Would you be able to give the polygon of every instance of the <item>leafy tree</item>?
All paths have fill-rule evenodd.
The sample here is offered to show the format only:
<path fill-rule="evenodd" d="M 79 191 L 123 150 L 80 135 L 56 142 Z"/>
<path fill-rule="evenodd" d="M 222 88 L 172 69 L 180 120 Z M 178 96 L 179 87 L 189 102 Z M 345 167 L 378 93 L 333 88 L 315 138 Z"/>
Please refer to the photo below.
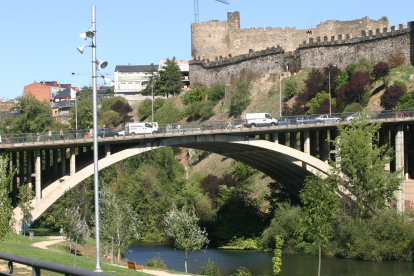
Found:
<path fill-rule="evenodd" d="M 354 63 L 348 66 L 346 70 L 348 75 L 349 76 L 350 76 L 357 72 L 371 72 L 371 65 L 369 61 L 365 58 L 361 58 L 358 63 Z"/>
<path fill-rule="evenodd" d="M 155 88 L 156 88 L 155 84 L 159 77 L 159 76 L 155 67 L 153 63 L 151 63 L 151 69 L 149 70 L 145 70 L 145 74 L 148 75 L 148 80 L 143 82 L 142 83 L 142 84 L 145 88 L 141 91 L 142 95 L 156 95 L 156 92 L 154 88 Z"/>
<path fill-rule="evenodd" d="M 18 197 L 19 201 L 18 206 L 20 207 L 22 216 L 21 220 L 22 230 L 23 228 L 23 233 L 25 236 L 26 227 L 27 229 L 32 220 L 32 216 L 31 212 L 34 208 L 32 205 L 32 201 L 34 197 L 34 193 L 31 187 L 27 184 L 20 187 Z"/>
<path fill-rule="evenodd" d="M 380 103 L 386 110 L 390 110 L 395 108 L 400 98 L 405 94 L 403 89 L 399 86 L 395 84 L 386 89 L 384 93 L 380 98 L 381 102 Z"/>
<path fill-rule="evenodd" d="M 158 91 L 157 95 L 171 95 L 175 96 L 175 93 L 179 93 L 183 87 L 182 76 L 180 69 L 176 61 L 175 56 L 171 61 L 168 57 L 164 65 L 160 72 L 160 76 L 155 83 L 156 90 Z"/>
<path fill-rule="evenodd" d="M 388 17 L 386 16 L 382 16 L 381 19 L 385 21 L 388 21 Z"/>
<path fill-rule="evenodd" d="M 297 91 L 298 89 L 296 80 L 293 78 L 287 78 L 284 83 L 283 96 L 284 96 L 283 100 L 286 101 L 293 97 Z"/>
<path fill-rule="evenodd" d="M 201 275 L 212 276 L 221 276 L 219 269 L 217 265 L 214 261 L 209 258 L 205 263 L 204 265 L 200 266 L 200 270 L 199 274 Z"/>
<path fill-rule="evenodd" d="M 335 88 L 330 91 L 334 93 L 332 94 L 335 95 L 339 92 L 340 88 L 344 86 L 348 81 L 349 75 L 348 77 L 347 71 L 343 71 L 341 74 L 337 75 L 334 79 Z"/>
<path fill-rule="evenodd" d="M 196 216 L 194 207 L 190 209 L 185 206 L 179 211 L 174 203 L 171 210 L 164 215 L 165 233 L 174 240 L 174 249 L 179 250 L 185 251 L 185 271 L 187 274 L 187 261 L 188 253 L 193 251 L 202 250 L 205 245 L 207 246 L 209 242 L 206 231 L 202 231 L 198 225 L 199 218 Z"/>
<path fill-rule="evenodd" d="M 114 92 L 114 87 L 113 86 L 108 88 L 107 88 L 104 93 L 105 94 L 113 94 Z"/>
<path fill-rule="evenodd" d="M 337 126 L 342 136 L 336 138 L 333 142 L 333 146 L 337 148 L 336 161 L 331 163 L 334 169 L 333 174 L 336 178 L 337 183 L 349 191 L 356 198 L 352 202 L 358 215 L 362 217 L 363 213 L 369 214 L 384 208 L 394 199 L 394 193 L 399 187 L 402 180 L 400 175 L 403 169 L 393 172 L 385 171 L 385 165 L 390 162 L 393 151 L 392 149 L 386 150 L 386 146 L 378 146 L 378 140 L 377 133 L 381 126 L 380 123 L 367 124 L 365 117 L 364 115 L 353 120 L 351 125 L 346 126 L 342 125 Z"/>
<path fill-rule="evenodd" d="M 178 109 L 171 103 L 166 103 L 160 108 L 156 111 L 154 113 L 155 118 L 156 118 L 158 123 L 161 124 L 169 124 L 177 122 L 182 119 L 182 115 L 179 109 Z"/>
<path fill-rule="evenodd" d="M 103 112 L 98 112 L 99 115 L 98 116 L 100 119 L 100 124 L 105 125 L 108 127 L 115 127 L 119 125 L 123 120 L 123 118 L 118 112 L 111 110 Z"/>
<path fill-rule="evenodd" d="M 275 255 L 272 259 L 273 265 L 273 274 L 276 275 L 281 271 L 280 266 L 282 265 L 282 261 L 281 258 L 282 254 L 283 240 L 280 236 L 276 236 L 276 244 Z"/>
<path fill-rule="evenodd" d="M 225 85 L 217 85 L 211 88 L 210 89 L 208 93 L 208 99 L 216 103 L 223 98 L 224 98 L 225 94 Z"/>
<path fill-rule="evenodd" d="M 411 93 L 405 93 L 404 95 L 399 98 L 397 105 L 397 109 L 405 109 L 414 108 L 414 103 L 413 94 Z"/>
<path fill-rule="evenodd" d="M 78 125 L 78 129 L 86 129 L 91 126 L 93 125 L 93 101 L 91 100 L 86 99 L 82 99 L 77 101 L 77 107 Z M 72 106 L 70 110 L 71 112 L 69 122 L 73 130 L 74 128 L 75 130 L 76 122 L 76 117 L 75 106 Z"/>
<path fill-rule="evenodd" d="M 4 237 L 11 229 L 13 222 L 12 215 L 13 217 L 13 208 L 11 203 L 11 199 L 9 196 L 9 191 L 12 179 L 15 172 L 14 170 L 8 171 L 8 155 L 0 155 L 0 207 L 1 205 L 0 212 L 0 242 Z"/>
<path fill-rule="evenodd" d="M 316 94 L 315 98 L 311 99 L 310 107 L 309 112 L 312 114 L 322 114 L 327 112 L 323 112 L 319 113 L 318 110 L 321 106 L 324 101 L 327 100 L 328 112 L 329 114 L 329 95 L 327 92 L 323 91 L 320 93 Z M 335 98 L 331 98 L 331 101 L 332 109 L 335 110 L 336 104 L 336 100 Z"/>
<path fill-rule="evenodd" d="M 88 95 L 89 95 L 93 94 L 93 90 L 92 87 L 90 87 L 84 86 L 82 89 L 76 92 L 77 101 L 83 100 L 87 100 L 88 99 Z"/>
<path fill-rule="evenodd" d="M 347 105 L 343 111 L 344 113 L 355 112 L 359 112 L 363 111 L 364 107 L 359 103 L 353 103 L 348 105 Z"/>
<path fill-rule="evenodd" d="M 314 97 L 318 93 L 322 92 L 325 88 L 325 75 L 320 70 L 316 69 L 312 69 L 307 78 L 305 81 L 306 89 L 308 93 L 307 97 L 307 101 Z"/>
<path fill-rule="evenodd" d="M 357 71 L 350 76 L 350 80 L 346 85 L 342 86 L 337 95 L 337 102 L 339 110 L 343 110 L 347 105 L 356 102 L 362 105 L 366 105 L 365 93 L 367 90 L 371 80 L 368 72 Z"/>
<path fill-rule="evenodd" d="M 188 117 L 188 121 L 199 120 L 207 120 L 214 115 L 213 109 L 215 105 L 214 102 L 210 101 L 196 101 L 194 102 L 193 102 L 186 108 L 185 113 Z"/>
<path fill-rule="evenodd" d="M 396 85 L 400 86 L 405 93 L 409 92 L 408 91 L 407 83 L 404 81 L 399 79 L 395 79 L 397 80 L 394 80 L 394 85 Z"/>
<path fill-rule="evenodd" d="M 376 81 L 382 78 L 384 78 L 384 85 L 386 81 L 385 78 L 389 73 L 390 69 L 387 63 L 383 62 L 378 62 L 373 68 L 371 72 L 371 77 L 372 77 L 374 81 Z"/>
<path fill-rule="evenodd" d="M 194 102 L 198 102 L 204 100 L 206 95 L 208 95 L 209 90 L 207 87 L 203 86 L 201 87 L 195 87 L 194 89 L 190 89 L 186 91 L 182 99 L 182 102 L 185 106 Z"/>
<path fill-rule="evenodd" d="M 339 203 L 337 194 L 335 192 L 336 183 L 334 178 L 329 178 L 323 179 L 318 176 L 311 176 L 306 178 L 303 188 L 300 193 L 300 197 L 304 205 L 304 217 L 302 222 L 306 230 L 305 235 L 317 245 L 319 249 L 319 261 L 318 276 L 320 276 L 321 264 L 321 248 L 325 246 L 328 242 L 328 238 L 331 234 L 332 229 L 331 224 L 335 217 L 336 209 Z"/>
<path fill-rule="evenodd" d="M 236 81 L 233 85 L 231 90 L 230 111 L 230 115 L 232 116 L 236 116 L 241 114 L 243 110 L 245 110 L 250 103 L 251 99 L 250 100 L 251 92 L 251 83 L 248 79 L 243 81 Z"/>
<path fill-rule="evenodd" d="M 137 113 L 140 120 L 145 120 L 145 119 L 150 117 L 152 113 L 152 100 L 150 99 L 145 99 L 139 106 Z M 164 100 L 166 99 L 158 98 L 154 100 L 154 112 L 156 111 L 164 105 L 166 101 Z M 156 121 L 155 118 L 154 120 L 150 120 L 152 121 Z"/>

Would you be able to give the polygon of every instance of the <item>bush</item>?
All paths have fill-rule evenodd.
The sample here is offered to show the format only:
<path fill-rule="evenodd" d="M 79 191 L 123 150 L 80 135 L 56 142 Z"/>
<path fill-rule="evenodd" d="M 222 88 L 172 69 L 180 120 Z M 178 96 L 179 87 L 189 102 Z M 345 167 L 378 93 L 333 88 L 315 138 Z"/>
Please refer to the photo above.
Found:
<path fill-rule="evenodd" d="M 252 275 L 249 269 L 248 269 L 244 267 L 239 267 L 241 268 L 238 268 L 236 273 L 235 273 L 230 276 L 252 276 Z"/>
<path fill-rule="evenodd" d="M 365 58 L 361 58 L 357 64 L 354 63 L 348 66 L 346 70 L 348 75 L 349 77 L 357 72 L 371 72 L 371 65 L 369 61 Z"/>
<path fill-rule="evenodd" d="M 288 78 L 290 79 L 286 79 L 284 85 L 285 83 L 285 86 L 283 90 L 283 100 L 286 101 L 293 97 L 297 91 L 297 83 L 294 78 Z"/>
<path fill-rule="evenodd" d="M 206 120 L 210 118 L 210 117 L 214 115 L 213 109 L 215 105 L 215 103 L 211 101 L 199 101 L 201 102 L 195 101 L 197 102 L 192 102 L 187 108 L 185 112 L 186 116 L 190 117 L 188 119 L 189 121 L 201 119 L 202 120 Z"/>
<path fill-rule="evenodd" d="M 183 97 L 182 102 L 185 105 L 187 105 L 193 102 L 200 101 L 204 100 L 206 94 L 207 96 L 208 92 L 208 88 L 204 86 L 200 87 L 196 87 L 193 89 L 187 90 Z"/>
<path fill-rule="evenodd" d="M 137 113 L 140 120 L 144 120 L 149 117 L 151 116 L 152 110 L 152 100 L 150 99 L 145 99 L 140 105 L 138 109 L 138 113 Z M 154 112 L 160 108 L 164 105 L 166 100 L 161 98 L 158 98 L 154 100 Z"/>
<path fill-rule="evenodd" d="M 345 113 L 355 112 L 359 112 L 363 111 L 364 108 L 363 107 L 360 103 L 354 103 L 347 105 L 343 111 Z"/>
<path fill-rule="evenodd" d="M 408 91 L 407 83 L 405 81 L 398 79 L 396 80 L 394 80 L 394 85 L 396 85 L 400 86 L 405 93 L 409 92 Z"/>
<path fill-rule="evenodd" d="M 390 69 L 387 63 L 383 62 L 380 62 L 374 66 L 371 72 L 371 77 L 372 77 L 374 81 L 376 81 L 387 76 L 389 73 Z"/>
<path fill-rule="evenodd" d="M 209 258 L 205 263 L 204 265 L 200 266 L 200 270 L 199 274 L 201 275 L 212 276 L 221 276 L 220 272 L 217 265 L 215 264 L 214 260 L 212 260 Z"/>
<path fill-rule="evenodd" d="M 362 105 L 366 105 L 366 97 L 365 93 L 367 90 L 371 80 L 368 72 L 357 71 L 351 76 L 349 82 L 342 87 L 339 91 L 337 95 L 337 102 L 338 110 L 336 111 L 341 111 L 348 105 L 355 102 L 359 103 Z"/>
<path fill-rule="evenodd" d="M 250 238 L 246 239 L 243 238 L 245 237 L 237 238 L 235 235 L 228 243 L 226 246 L 222 247 L 224 249 L 232 249 L 232 248 L 236 249 L 249 250 L 257 250 L 258 248 L 257 243 L 258 245 L 257 239 Z"/>
<path fill-rule="evenodd" d="M 163 260 L 161 259 L 160 254 L 161 253 L 157 253 L 157 257 L 152 259 L 147 262 L 146 266 L 151 267 L 163 269 L 167 269 L 167 267 Z"/>
<path fill-rule="evenodd" d="M 160 108 L 156 111 L 154 113 L 155 121 L 156 121 L 160 124 L 169 124 L 177 122 L 181 120 L 183 116 L 182 115 L 180 111 L 175 107 L 174 107 L 172 103 L 167 103 Z"/>
<path fill-rule="evenodd" d="M 400 97 L 397 104 L 397 108 L 400 109 L 405 109 L 414 108 L 414 103 L 413 94 L 411 93 L 405 93 L 404 95 Z"/>
<path fill-rule="evenodd" d="M 247 107 L 250 103 L 250 97 L 251 83 L 248 79 L 244 81 L 236 81 L 233 85 L 231 91 L 230 113 L 231 116 L 236 116 L 241 114 Z"/>
<path fill-rule="evenodd" d="M 311 100 L 310 99 L 315 97 L 316 94 L 321 92 L 324 90 L 325 86 L 324 81 L 326 77 L 320 70 L 316 69 L 312 69 L 312 70 L 308 75 L 307 79 L 305 81 L 306 88 L 307 94 L 307 100 Z"/>
<path fill-rule="evenodd" d="M 395 84 L 386 89 L 384 93 L 381 97 L 380 100 L 381 100 L 380 105 L 384 107 L 386 110 L 390 110 L 395 108 L 400 98 L 405 94 L 402 88 Z"/>
<path fill-rule="evenodd" d="M 225 85 L 216 85 L 208 91 L 208 100 L 210 100 L 216 104 L 217 102 L 223 98 L 224 98 L 225 94 Z"/>

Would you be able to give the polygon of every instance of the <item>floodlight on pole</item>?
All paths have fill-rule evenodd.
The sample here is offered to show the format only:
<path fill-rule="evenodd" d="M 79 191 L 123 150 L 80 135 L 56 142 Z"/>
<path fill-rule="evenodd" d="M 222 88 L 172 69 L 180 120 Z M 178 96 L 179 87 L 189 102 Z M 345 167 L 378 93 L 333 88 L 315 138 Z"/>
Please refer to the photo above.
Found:
<path fill-rule="evenodd" d="M 329 71 L 329 82 L 328 80 L 329 84 L 329 106 L 330 114 L 329 112 L 330 116 L 332 114 L 331 99 L 331 84 L 330 77 L 331 69 L 334 67 L 336 67 L 336 65 L 331 65 Z"/>
<path fill-rule="evenodd" d="M 96 81 L 97 77 L 96 72 L 99 64 L 99 68 L 104 68 L 107 66 L 107 62 L 102 62 L 98 63 L 96 57 L 96 25 L 95 6 L 92 6 L 92 26 L 89 30 L 85 32 L 86 37 L 91 38 L 93 43 L 89 46 L 92 47 L 92 76 L 93 80 L 92 84 L 93 88 L 93 128 L 95 132 L 95 135 L 93 135 L 93 141 L 94 173 L 94 186 L 95 220 L 95 229 L 96 251 L 96 265 L 95 272 L 102 272 L 100 261 L 100 229 L 99 206 L 99 189 L 98 150 L 98 131 L 97 123 L 98 119 L 97 114 L 97 91 L 96 87 L 97 85 Z M 84 46 L 78 48 L 79 52 L 83 53 L 84 47 L 86 47 L 86 43 Z M 79 37 L 84 38 L 83 34 Z"/>
<path fill-rule="evenodd" d="M 103 79 L 105 85 L 110 82 L 111 82 L 111 79 L 107 78 L 102 75 L 101 76 Z"/>

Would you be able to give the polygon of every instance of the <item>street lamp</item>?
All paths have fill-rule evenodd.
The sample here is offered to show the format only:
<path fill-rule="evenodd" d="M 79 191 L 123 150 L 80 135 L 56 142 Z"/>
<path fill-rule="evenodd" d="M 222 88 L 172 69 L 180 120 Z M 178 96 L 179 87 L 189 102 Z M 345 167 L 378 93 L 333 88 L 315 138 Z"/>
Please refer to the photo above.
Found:
<path fill-rule="evenodd" d="M 331 92 L 330 77 L 331 69 L 334 67 L 336 67 L 336 65 L 331 65 L 330 69 L 329 70 L 329 105 L 330 113 L 329 113 L 331 116 Z"/>
<path fill-rule="evenodd" d="M 92 67 L 93 89 L 93 128 L 95 132 L 95 135 L 93 135 L 94 159 L 94 190 L 95 212 L 95 223 L 96 245 L 96 265 L 95 272 L 102 272 L 100 261 L 100 232 L 99 209 L 99 188 L 98 165 L 98 138 L 97 131 L 98 127 L 97 122 L 97 101 L 96 80 L 97 78 L 96 71 L 104 68 L 109 64 L 105 61 L 97 60 L 96 55 L 96 24 L 95 7 L 93 4 L 92 9 L 92 27 L 84 33 L 79 36 L 83 39 L 92 38 L 92 44 L 87 47 L 92 47 Z M 82 46 L 77 48 L 80 53 L 83 54 L 84 48 L 88 46 L 86 44 Z M 101 75 L 105 82 L 108 80 Z"/>
<path fill-rule="evenodd" d="M 76 124 L 76 132 L 75 137 L 78 138 L 78 131 L 77 116 L 77 99 L 76 84 L 76 78 L 75 73 L 72 73 L 72 74 L 74 77 L 74 82 L 75 86 L 74 84 L 75 96 L 75 112 L 76 116 L 75 114 L 76 118 L 75 116 L 76 120 L 75 118 Z"/>
<path fill-rule="evenodd" d="M 282 117 L 282 97 L 281 82 L 281 68 L 279 62 L 275 62 L 275 64 L 279 66 L 279 80 L 280 96 L 280 117 Z"/>

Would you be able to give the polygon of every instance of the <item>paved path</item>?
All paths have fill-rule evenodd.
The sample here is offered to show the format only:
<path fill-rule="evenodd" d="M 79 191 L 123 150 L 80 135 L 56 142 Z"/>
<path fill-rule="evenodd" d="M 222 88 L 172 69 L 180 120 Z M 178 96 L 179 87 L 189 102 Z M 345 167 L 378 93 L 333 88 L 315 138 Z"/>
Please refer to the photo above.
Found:
<path fill-rule="evenodd" d="M 46 247 L 49 246 L 53 244 L 60 243 L 58 242 L 64 241 L 64 237 L 58 236 L 52 236 L 48 238 L 51 240 L 47 241 L 44 241 L 36 243 L 33 243 L 32 246 L 48 250 L 46 249 L 50 249 Z"/>

